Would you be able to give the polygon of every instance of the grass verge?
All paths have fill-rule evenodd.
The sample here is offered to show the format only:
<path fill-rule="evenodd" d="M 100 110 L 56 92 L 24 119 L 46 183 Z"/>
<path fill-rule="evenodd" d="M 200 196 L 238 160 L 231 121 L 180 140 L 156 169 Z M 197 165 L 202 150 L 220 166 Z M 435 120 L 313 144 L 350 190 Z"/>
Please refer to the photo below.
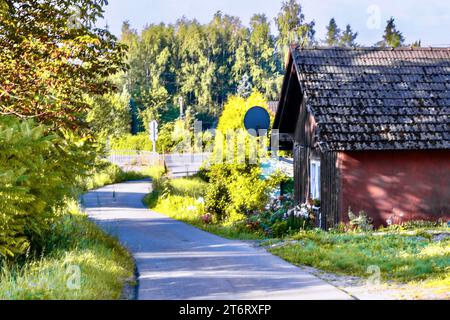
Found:
<path fill-rule="evenodd" d="M 134 271 L 134 262 L 130 253 L 121 245 L 117 239 L 105 233 L 83 213 L 78 208 L 78 204 L 73 200 L 68 202 L 67 207 L 61 213 L 60 217 L 53 225 L 51 232 L 45 235 L 45 244 L 40 255 L 33 253 L 13 261 L 0 261 L 0 300 L 32 300 L 39 299 L 62 300 L 103 300 L 120 299 L 125 284 L 136 285 L 131 282 Z M 83 191 L 94 189 L 110 184 L 151 177 L 159 174 L 160 168 L 149 168 L 142 172 L 125 172 L 115 165 L 108 163 L 103 163 L 100 167 L 94 170 L 89 178 L 83 180 L 80 184 Z"/>
<path fill-rule="evenodd" d="M 412 234 L 387 233 L 379 235 L 375 234 L 353 233 L 336 234 L 320 231 L 303 231 L 290 238 L 293 242 L 289 242 L 284 245 L 269 248 L 269 251 L 294 264 L 311 266 L 332 273 L 365 277 L 369 276 L 369 267 L 373 270 L 374 266 L 379 269 L 382 281 L 394 280 L 404 283 L 422 283 L 420 285 L 447 288 L 450 292 L 450 237 L 439 241 L 435 241 Z"/>
<path fill-rule="evenodd" d="M 385 230 L 381 233 L 345 232 L 328 232 L 317 230 L 304 230 L 281 239 L 268 239 L 266 234 L 250 230 L 244 223 L 236 222 L 231 224 L 215 223 L 207 224 L 201 219 L 205 213 L 202 197 L 208 187 L 207 183 L 197 177 L 172 180 L 159 176 L 154 181 L 154 191 L 145 197 L 144 201 L 151 209 L 192 225 L 206 231 L 229 239 L 252 240 L 267 240 L 262 243 L 267 245 L 269 251 L 294 264 L 311 266 L 334 274 L 367 277 L 372 275 L 367 271 L 379 268 L 382 282 L 391 281 L 414 284 L 419 287 L 430 288 L 437 288 L 444 292 L 450 292 L 450 237 L 436 242 L 427 231 L 431 229 L 447 232 L 448 228 L 434 226 L 430 227 L 420 224 L 407 230 Z M 285 240 L 282 244 L 273 247 L 268 245 Z"/>
<path fill-rule="evenodd" d="M 28 257 L 11 265 L 4 263 L 0 268 L 0 299 L 16 300 L 33 299 L 70 300 L 87 300 L 119 299 L 125 283 L 131 278 L 134 272 L 134 262 L 128 251 L 122 247 L 118 240 L 104 233 L 84 214 L 79 212 L 76 206 L 72 205 L 71 212 L 63 215 L 50 234 L 42 255 L 38 257 Z"/>
<path fill-rule="evenodd" d="M 260 240 L 266 238 L 262 233 L 252 232 L 248 231 L 242 223 L 212 223 L 208 224 L 202 221 L 202 216 L 205 214 L 203 200 L 203 196 L 208 186 L 207 183 L 198 177 L 183 178 L 171 180 L 165 179 L 162 174 L 154 176 L 153 192 L 148 195 L 144 198 L 144 203 L 151 209 L 175 219 L 192 225 L 203 230 L 229 239 L 252 240 Z"/>

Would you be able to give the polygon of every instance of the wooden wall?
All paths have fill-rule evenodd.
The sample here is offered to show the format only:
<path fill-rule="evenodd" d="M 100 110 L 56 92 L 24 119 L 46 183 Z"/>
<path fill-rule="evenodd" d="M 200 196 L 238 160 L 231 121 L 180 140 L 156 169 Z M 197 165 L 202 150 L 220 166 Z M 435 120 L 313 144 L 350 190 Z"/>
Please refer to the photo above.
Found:
<path fill-rule="evenodd" d="M 333 227 L 340 222 L 340 202 L 341 196 L 340 189 L 341 191 L 340 182 L 341 184 L 338 161 L 338 153 L 330 151 L 321 153 L 321 204 L 322 222 L 320 226 L 321 228 L 326 229 Z"/>

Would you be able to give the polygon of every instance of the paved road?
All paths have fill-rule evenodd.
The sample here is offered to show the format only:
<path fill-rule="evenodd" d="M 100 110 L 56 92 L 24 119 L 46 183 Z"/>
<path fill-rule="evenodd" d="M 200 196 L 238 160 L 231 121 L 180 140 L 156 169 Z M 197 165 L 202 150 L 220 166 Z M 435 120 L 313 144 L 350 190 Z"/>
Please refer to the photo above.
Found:
<path fill-rule="evenodd" d="M 204 161 L 208 159 L 210 153 L 194 153 L 190 154 L 165 154 L 165 163 L 170 177 L 175 178 L 190 176 L 195 175 L 200 169 Z"/>
<path fill-rule="evenodd" d="M 108 186 L 89 193 L 84 196 L 84 204 L 88 213 L 102 228 L 115 235 L 130 249 L 136 260 L 139 276 L 138 299 L 277 299 L 350 299 L 348 295 L 331 285 L 267 252 L 261 248 L 256 248 L 244 242 L 223 239 L 157 213 L 150 211 L 144 207 L 141 201 L 151 186 L 149 181 L 136 181 Z"/>

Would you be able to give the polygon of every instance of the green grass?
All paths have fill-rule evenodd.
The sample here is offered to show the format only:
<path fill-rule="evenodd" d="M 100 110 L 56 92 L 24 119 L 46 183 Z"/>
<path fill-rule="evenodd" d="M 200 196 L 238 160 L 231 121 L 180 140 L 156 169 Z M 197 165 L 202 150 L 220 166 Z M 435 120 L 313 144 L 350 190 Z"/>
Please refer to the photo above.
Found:
<path fill-rule="evenodd" d="M 191 177 L 193 178 L 175 179 L 170 181 L 171 189 L 171 194 L 176 195 L 187 196 L 195 198 L 203 197 L 205 193 L 208 186 L 206 182 L 201 179 L 197 177 Z"/>
<path fill-rule="evenodd" d="M 316 231 L 318 230 L 303 231 L 286 238 L 287 242 L 280 246 L 270 247 L 269 251 L 294 264 L 311 266 L 325 271 L 343 275 L 350 275 L 364 277 L 371 276 L 367 273 L 369 266 L 376 266 L 380 268 L 382 280 L 393 280 L 398 282 L 417 283 L 421 286 L 439 288 L 450 291 L 450 239 L 434 243 L 426 231 L 431 229 L 436 230 L 449 230 L 440 224 L 421 223 L 417 222 L 408 224 L 397 230 L 393 228 L 383 230 L 383 234 L 349 232 L 345 233 Z M 266 240 L 266 245 L 282 239 L 274 239 L 268 240 L 266 235 L 260 232 L 255 232 L 246 228 L 244 222 L 229 224 L 220 223 L 206 224 L 200 219 L 205 213 L 204 205 L 198 198 L 204 194 L 208 186 L 206 182 L 198 178 L 193 178 L 169 180 L 161 175 L 154 183 L 154 191 L 145 197 L 144 202 L 153 210 L 167 215 L 175 219 L 188 223 L 208 232 L 231 239 L 252 240 Z"/>
<path fill-rule="evenodd" d="M 120 298 L 124 285 L 134 272 L 134 262 L 127 250 L 121 246 L 118 240 L 106 234 L 101 230 L 83 214 L 75 212 L 63 215 L 60 222 L 55 225 L 50 235 L 44 251 L 40 257 L 36 258 L 29 257 L 21 262 L 17 262 L 11 266 L 5 263 L 0 268 L 0 299 L 50 299 L 60 300 L 83 299 L 116 299 Z M 80 282 L 76 281 L 77 270 L 80 271 Z"/>
<path fill-rule="evenodd" d="M 143 179 L 149 177 L 152 172 L 153 168 L 146 169 L 146 171 L 140 172 L 128 171 L 124 171 L 116 165 L 109 163 L 104 163 L 101 167 L 92 172 L 91 176 L 87 178 L 83 178 L 82 185 L 82 190 L 86 191 L 99 188 L 111 184 L 118 183 L 126 181 Z"/>
<path fill-rule="evenodd" d="M 54 224 L 51 232 L 45 235 L 45 245 L 40 255 L 33 254 L 12 262 L 0 262 L 0 299 L 50 299 L 55 300 L 80 299 L 99 300 L 120 298 L 125 284 L 132 276 L 134 272 L 134 262 L 130 253 L 121 245 L 117 239 L 106 234 L 84 214 L 80 212 L 77 203 L 69 200 L 66 212 L 62 212 L 59 220 Z M 81 189 L 85 191 L 98 188 L 110 184 L 159 176 L 163 169 L 159 167 L 146 168 L 143 172 L 125 172 L 115 165 L 105 162 L 100 169 L 95 169 L 89 178 L 83 180 Z M 72 283 L 78 269 L 80 273 L 80 289 L 67 287 Z"/>
<path fill-rule="evenodd" d="M 367 271 L 369 266 L 376 266 L 380 268 L 382 280 L 393 280 L 403 282 L 412 282 L 433 283 L 433 286 L 444 286 L 450 290 L 450 239 L 437 242 L 419 238 L 415 235 L 409 235 L 394 233 L 390 233 L 379 235 L 350 233 L 340 234 L 312 231 L 305 231 L 297 234 L 290 239 L 300 241 L 296 243 L 270 248 L 271 252 L 290 262 L 300 265 L 307 265 L 338 274 L 360 276 L 364 277 L 369 275 Z"/>
<path fill-rule="evenodd" d="M 264 234 L 251 232 L 238 223 L 228 224 L 219 223 L 207 224 L 202 221 L 200 217 L 206 213 L 201 200 L 209 184 L 197 177 L 177 179 L 161 181 L 161 179 L 157 179 L 154 184 L 154 191 L 144 198 L 144 203 L 153 210 L 164 214 L 172 218 L 185 222 L 205 231 L 230 239 L 253 240 L 264 239 Z"/>

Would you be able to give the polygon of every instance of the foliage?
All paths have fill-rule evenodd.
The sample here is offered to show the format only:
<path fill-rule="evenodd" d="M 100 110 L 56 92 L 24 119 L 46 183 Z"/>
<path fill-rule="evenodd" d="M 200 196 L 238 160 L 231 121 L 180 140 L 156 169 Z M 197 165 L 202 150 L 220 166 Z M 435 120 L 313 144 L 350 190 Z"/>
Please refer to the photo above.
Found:
<path fill-rule="evenodd" d="M 389 46 L 395 48 L 403 45 L 404 43 L 404 38 L 401 32 L 397 30 L 393 17 L 391 17 L 387 22 L 387 24 L 383 35 L 383 39 L 382 41 L 378 43 L 378 45 L 383 46 Z"/>
<path fill-rule="evenodd" d="M 286 61 L 289 46 L 294 43 L 304 46 L 311 45 L 315 43 L 314 35 L 315 36 L 315 21 L 306 22 L 304 13 L 300 4 L 295 0 L 288 0 L 282 3 L 282 7 L 278 15 L 275 20 L 279 33 L 277 44 L 278 51 L 282 62 Z"/>
<path fill-rule="evenodd" d="M 289 229 L 288 222 L 285 220 L 281 221 L 279 221 L 275 222 L 272 226 L 272 233 L 274 237 L 281 238 L 287 235 Z"/>
<path fill-rule="evenodd" d="M 266 147 L 267 139 L 262 137 L 258 138 L 251 137 L 244 129 L 243 121 L 246 111 L 255 105 L 264 107 L 267 105 L 261 93 L 253 92 L 247 99 L 237 96 L 230 97 L 219 120 L 217 130 L 220 134 L 216 135 L 213 153 L 210 159 L 210 166 L 207 173 L 211 188 L 206 198 L 206 206 L 217 219 L 231 223 L 245 219 L 245 216 L 264 207 L 268 200 L 269 193 L 279 182 L 278 176 L 271 179 L 264 180 L 260 178 L 259 158 L 266 156 Z M 225 134 L 238 140 L 229 140 L 225 143 L 223 138 Z M 250 160 L 253 151 L 257 151 L 253 155 L 258 156 L 253 158 L 254 164 Z"/>
<path fill-rule="evenodd" d="M 204 230 L 210 232 L 232 239 L 261 239 L 264 233 L 258 232 L 250 231 L 245 227 L 242 229 L 238 223 L 227 224 L 215 222 L 212 215 L 206 213 L 205 208 L 205 200 L 203 196 L 197 197 L 198 194 L 204 193 L 210 188 L 208 184 L 201 179 L 197 177 L 168 180 L 162 176 L 153 180 L 153 191 L 145 197 L 144 203 L 153 210 L 167 215 L 175 219 L 188 223 Z"/>
<path fill-rule="evenodd" d="M 251 87 L 263 92 L 268 99 L 276 99 L 282 78 L 282 64 L 277 61 L 275 53 L 274 38 L 270 32 L 270 23 L 265 15 L 254 15 L 251 19 L 250 28 L 244 27 L 239 18 L 217 12 L 208 24 L 199 24 L 196 20 L 180 19 L 173 25 L 153 24 L 148 26 L 139 34 L 125 21 L 122 30 L 121 42 L 129 46 L 128 60 L 130 67 L 124 80 L 134 102 L 137 106 L 140 121 L 146 123 L 151 119 L 161 120 L 162 124 L 175 118 L 167 119 L 166 115 L 175 111 L 177 116 L 178 99 L 183 98 L 185 109 L 191 108 L 194 115 L 203 114 L 217 118 L 224 103 L 230 94 L 235 94 L 243 77 L 247 77 L 246 87 Z"/>
<path fill-rule="evenodd" d="M 351 26 L 348 24 L 347 23 L 345 30 L 342 34 L 340 38 L 340 42 L 338 43 L 342 46 L 351 47 L 359 46 L 358 45 L 355 41 L 358 35 L 358 33 L 357 32 L 353 32 Z"/>
<path fill-rule="evenodd" d="M 126 48 L 117 42 L 114 36 L 106 30 L 94 27 L 96 20 L 102 16 L 104 0 L 41 0 L 7 0 L 8 9 L 0 12 L 0 68 L 1 72 L 0 93 L 2 100 L 0 113 L 4 115 L 13 115 L 23 118 L 33 118 L 37 121 L 48 125 L 55 130 L 75 130 L 81 134 L 87 134 L 86 115 L 90 108 L 83 95 L 102 95 L 111 91 L 113 87 L 107 77 L 124 69 L 125 65 L 122 60 Z"/>
<path fill-rule="evenodd" d="M 329 23 L 327 27 L 326 26 L 327 31 L 325 40 L 325 44 L 329 46 L 335 46 L 338 44 L 341 30 L 339 28 L 334 18 L 332 18 Z"/>
<path fill-rule="evenodd" d="M 49 299 L 53 300 L 82 299 L 98 300 L 105 299 L 119 299 L 124 284 L 132 276 L 134 269 L 133 259 L 126 249 L 119 244 L 118 240 L 104 233 L 84 215 L 79 213 L 75 208 L 77 204 L 72 204 L 70 213 L 66 211 L 61 217 L 57 219 L 46 237 L 45 253 L 38 259 L 27 258 L 23 263 L 14 265 L 0 264 L 0 299 L 14 300 L 33 299 Z M 81 285 L 79 289 L 68 290 L 67 284 L 72 274 L 70 270 L 73 266 L 81 268 Z"/>
<path fill-rule="evenodd" d="M 352 211 L 350 207 L 348 211 L 349 222 L 350 226 L 357 230 L 364 231 L 371 231 L 373 230 L 372 219 L 369 217 L 367 215 L 364 211 L 360 211 L 358 215 L 355 215 Z"/>
<path fill-rule="evenodd" d="M 0 204 L 1 211 L 0 220 L 0 256 L 9 257 L 22 254 L 32 244 L 39 247 L 43 240 L 42 233 L 49 228 L 54 218 L 54 208 L 60 205 L 67 196 L 73 195 L 76 190 L 75 180 L 79 175 L 84 176 L 90 163 L 90 156 L 83 141 L 69 136 L 63 137 L 46 132 L 46 127 L 34 124 L 32 120 L 20 121 L 13 117 L 2 116 L 0 120 Z"/>
<path fill-rule="evenodd" d="M 217 183 L 213 183 L 207 191 L 205 197 L 205 207 L 206 211 L 212 213 L 215 218 L 215 220 L 220 222 L 226 218 L 227 214 L 227 208 L 231 200 L 230 197 L 227 186 L 223 183 L 219 182 Z"/>
<path fill-rule="evenodd" d="M 436 281 L 441 285 L 445 285 L 449 288 L 450 276 L 448 266 L 448 256 L 450 252 L 450 238 L 439 241 L 431 242 L 425 239 L 418 238 L 414 235 L 387 234 L 377 235 L 369 233 L 365 234 L 355 233 L 332 233 L 316 230 L 312 231 L 301 231 L 290 239 L 299 241 L 298 243 L 285 245 L 269 249 L 273 253 L 292 263 L 311 266 L 330 272 L 360 276 L 368 276 L 367 270 L 369 266 L 379 266 L 382 281 L 395 280 L 407 282 L 423 280 L 431 282 Z"/>
<path fill-rule="evenodd" d="M 324 43 L 329 46 L 337 46 L 354 47 L 357 45 L 355 41 L 357 37 L 358 33 L 354 33 L 350 25 L 348 23 L 343 33 L 338 26 L 334 18 L 332 18 L 326 28 L 327 30 L 326 37 Z"/>
<path fill-rule="evenodd" d="M 85 191 L 96 189 L 102 187 L 106 185 L 118 183 L 125 181 L 136 180 L 142 179 L 148 177 L 148 172 L 142 172 L 124 171 L 118 166 L 114 164 L 104 161 L 99 161 L 93 169 L 89 170 L 87 177 L 78 177 L 78 183 L 80 190 Z"/>
<path fill-rule="evenodd" d="M 152 143 L 147 133 L 143 132 L 135 135 L 130 134 L 126 134 L 119 136 L 110 138 L 110 149 L 114 151 L 134 150 L 141 151 L 152 151 Z"/>
<path fill-rule="evenodd" d="M 88 114 L 87 119 L 91 128 L 95 133 L 98 138 L 103 140 L 107 137 L 111 136 L 115 137 L 119 137 L 130 132 L 131 128 L 130 99 L 129 93 L 125 89 L 120 93 L 109 93 L 102 95 L 98 95 L 91 97 L 86 97 L 91 109 Z"/>

